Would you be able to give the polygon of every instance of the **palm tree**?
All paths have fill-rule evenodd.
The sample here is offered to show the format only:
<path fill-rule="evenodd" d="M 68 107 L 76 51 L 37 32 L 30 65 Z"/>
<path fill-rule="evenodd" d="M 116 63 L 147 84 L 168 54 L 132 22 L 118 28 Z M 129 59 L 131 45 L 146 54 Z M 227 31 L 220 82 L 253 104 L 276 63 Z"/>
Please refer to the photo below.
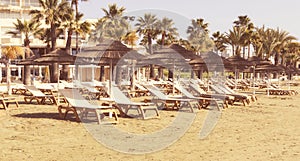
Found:
<path fill-rule="evenodd" d="M 79 25 L 79 20 L 76 18 L 79 17 L 78 6 L 78 2 L 79 0 L 71 0 L 71 5 L 74 6 L 75 6 L 75 15 L 76 19 L 75 20 L 75 25 L 77 29 Z M 78 43 L 79 45 L 78 38 L 78 34 L 80 34 L 76 32 L 76 55 L 78 52 L 78 45 L 79 47 Z M 89 1 L 87 0 L 80 0 L 82 1 Z"/>
<path fill-rule="evenodd" d="M 13 46 L 7 46 L 9 47 L 4 47 L 2 50 L 2 57 L 7 60 L 6 65 L 7 72 L 5 73 L 7 73 L 6 78 L 7 82 L 7 86 L 8 94 L 10 95 L 12 94 L 11 87 L 11 74 L 10 67 L 11 59 L 15 59 L 19 56 L 25 57 L 24 56 L 24 49 L 23 47 Z"/>
<path fill-rule="evenodd" d="M 30 43 L 29 37 L 32 36 L 34 36 L 39 34 L 44 30 L 40 28 L 41 23 L 32 21 L 28 21 L 24 20 L 23 22 L 19 19 L 18 18 L 16 23 L 14 23 L 14 24 L 16 31 L 11 31 L 7 32 L 8 34 L 19 35 L 24 35 L 24 45 L 26 49 L 25 52 L 25 59 L 29 58 L 31 56 Z M 24 77 L 23 82 L 25 85 L 29 85 L 31 84 L 30 71 L 30 65 L 24 65 Z"/>
<path fill-rule="evenodd" d="M 83 14 L 79 13 L 77 13 L 77 18 L 76 16 L 75 18 L 73 13 L 70 13 L 70 19 L 64 22 L 63 25 L 64 28 L 67 29 L 67 40 L 66 44 L 65 49 L 67 53 L 71 53 L 72 49 L 71 48 L 72 37 L 74 30 L 76 34 L 78 37 L 78 33 L 82 35 L 83 37 L 90 32 L 91 23 L 87 22 L 88 21 L 80 22 L 80 20 L 83 16 Z M 62 79 L 67 80 L 68 78 L 68 72 L 69 70 L 68 65 L 63 65 Z"/>
<path fill-rule="evenodd" d="M 276 39 L 278 43 L 275 47 L 274 49 L 275 55 L 274 57 L 275 65 L 278 65 L 279 63 L 279 57 L 281 57 L 284 53 L 282 52 L 288 43 L 292 42 L 292 41 L 297 39 L 293 36 L 289 35 L 289 33 L 285 31 L 281 30 L 278 27 L 277 30 L 272 31 L 274 32 L 275 39 Z M 282 61 L 281 62 L 282 64 Z"/>
<path fill-rule="evenodd" d="M 158 21 L 157 24 L 157 28 L 161 35 L 161 43 L 160 41 L 161 46 L 165 45 L 165 40 L 166 38 L 173 39 L 174 39 L 174 36 L 178 36 L 179 35 L 177 31 L 177 29 L 178 28 L 174 27 L 174 23 L 173 20 L 165 17 L 163 19 Z"/>
<path fill-rule="evenodd" d="M 264 29 L 265 31 L 264 26 L 260 28 L 256 27 L 252 35 L 251 34 L 252 45 L 254 49 L 254 51 L 256 55 L 257 56 L 261 58 L 263 58 L 263 41 Z"/>
<path fill-rule="evenodd" d="M 56 48 L 56 38 L 57 40 L 56 29 L 60 27 L 61 23 L 69 19 L 70 19 L 70 13 L 72 12 L 72 8 L 71 8 L 69 3 L 65 0 L 39 0 L 40 6 L 43 8 L 40 10 L 31 10 L 30 13 L 32 15 L 32 19 L 37 22 L 44 20 L 46 24 L 50 26 L 51 42 L 51 51 L 55 50 Z M 51 75 L 52 74 L 50 78 L 50 82 L 57 82 L 58 78 L 58 64 L 56 63 L 52 63 L 50 70 Z"/>
<path fill-rule="evenodd" d="M 104 9 L 102 9 L 105 14 L 103 18 L 104 26 L 104 36 L 108 38 L 112 38 L 112 39 L 121 41 L 122 37 L 126 35 L 127 34 L 129 29 L 129 25 L 127 16 L 123 16 L 125 9 L 124 7 L 119 7 L 115 4 L 114 4 L 107 6 L 109 7 L 108 10 L 103 8 Z"/>
<path fill-rule="evenodd" d="M 220 33 L 220 31 L 218 31 L 212 34 L 212 38 L 214 42 L 216 48 L 217 54 L 219 50 L 220 51 L 222 52 L 225 51 L 225 50 L 227 46 L 225 45 L 226 41 L 225 35 Z"/>
<path fill-rule="evenodd" d="M 263 58 L 269 59 L 273 54 L 275 47 L 279 45 L 279 43 L 275 37 L 274 38 L 275 34 L 275 33 L 273 29 L 268 28 L 266 29 L 261 34 L 261 38 L 263 47 L 262 51 L 263 55 Z"/>
<path fill-rule="evenodd" d="M 143 35 L 143 36 L 145 39 L 144 43 L 146 43 L 147 43 L 148 48 L 146 48 L 151 55 L 153 53 L 152 48 L 152 39 L 153 41 L 156 37 L 158 33 L 157 26 L 158 18 L 157 20 L 156 16 L 149 13 L 148 13 L 143 16 L 145 17 L 139 17 L 137 21 L 139 22 L 134 25 L 137 27 L 137 33 L 139 33 L 139 35 Z"/>
<path fill-rule="evenodd" d="M 129 27 L 130 29 L 129 23 L 129 19 L 130 21 L 134 20 L 132 18 L 127 16 L 123 16 L 125 10 L 124 6 L 119 8 L 116 4 L 112 4 L 111 6 L 110 4 L 108 9 L 102 9 L 105 15 L 101 18 L 100 18 L 96 24 L 94 24 L 95 28 L 91 33 L 91 40 L 92 40 L 99 43 L 105 39 L 105 38 L 117 40 L 121 41 L 124 36 L 129 33 Z"/>
<path fill-rule="evenodd" d="M 134 45 L 135 47 L 136 42 L 139 38 L 136 33 L 137 32 L 133 31 L 128 33 L 121 39 L 125 42 L 125 43 L 131 46 L 132 49 Z"/>
<path fill-rule="evenodd" d="M 248 46 L 248 57 L 250 53 L 250 46 L 252 42 L 252 36 L 254 28 L 254 24 L 252 23 L 250 18 L 246 15 L 244 16 L 238 16 L 238 20 L 234 21 L 235 27 L 240 27 L 244 30 L 242 34 L 241 46 L 243 49 L 243 56 L 245 59 L 245 47 Z"/>
<path fill-rule="evenodd" d="M 229 30 L 229 33 L 225 33 L 226 35 L 226 44 L 227 44 L 231 45 L 232 49 L 232 53 L 235 55 L 241 56 L 240 55 L 242 43 L 244 42 L 242 35 L 243 37 L 243 31 L 244 31 L 243 27 L 240 27 L 234 26 L 232 30 Z"/>
<path fill-rule="evenodd" d="M 213 49 L 213 41 L 209 38 L 208 33 L 209 35 L 208 24 L 209 23 L 204 23 L 204 19 L 201 18 L 197 19 L 193 19 L 191 23 L 193 25 L 189 26 L 188 25 L 187 34 L 189 34 L 188 39 L 189 40 L 192 47 L 196 53 L 206 52 Z"/>

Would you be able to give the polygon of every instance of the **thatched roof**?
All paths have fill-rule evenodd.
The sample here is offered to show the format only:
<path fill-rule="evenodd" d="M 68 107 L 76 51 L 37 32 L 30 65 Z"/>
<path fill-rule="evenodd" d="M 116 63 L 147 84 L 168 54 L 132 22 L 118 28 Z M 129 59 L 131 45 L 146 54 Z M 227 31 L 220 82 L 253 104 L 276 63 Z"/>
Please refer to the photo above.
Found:
<path fill-rule="evenodd" d="M 251 63 L 247 60 L 237 55 L 233 55 L 235 56 L 228 57 L 227 60 L 231 62 L 230 63 L 234 66 L 246 66 L 250 64 Z"/>
<path fill-rule="evenodd" d="M 68 64 L 74 64 L 76 57 L 69 54 L 64 50 L 60 49 L 55 49 L 57 50 L 51 51 L 51 52 L 41 56 L 41 57 L 34 60 L 35 61 L 41 63 L 51 63 Z"/>
<path fill-rule="evenodd" d="M 77 57 L 81 57 L 98 58 L 105 58 L 114 59 L 118 59 L 122 57 L 127 53 L 132 50 L 125 45 L 123 44 L 119 41 L 108 40 L 104 40 L 102 43 L 95 45 L 97 46 L 87 47 L 83 48 L 81 52 L 77 54 Z"/>
<path fill-rule="evenodd" d="M 38 58 L 40 58 L 40 56 L 34 55 L 33 55 L 30 57 L 25 59 L 18 62 L 17 65 L 49 65 L 49 63 L 46 63 L 34 61 Z"/>

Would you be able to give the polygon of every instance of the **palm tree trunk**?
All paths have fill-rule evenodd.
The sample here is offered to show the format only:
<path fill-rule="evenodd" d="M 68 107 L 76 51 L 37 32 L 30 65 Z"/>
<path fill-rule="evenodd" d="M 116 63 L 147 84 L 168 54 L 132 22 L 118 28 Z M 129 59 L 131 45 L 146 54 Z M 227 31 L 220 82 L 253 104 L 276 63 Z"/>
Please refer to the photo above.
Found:
<path fill-rule="evenodd" d="M 75 3 L 75 8 L 76 16 L 75 14 L 76 20 L 76 28 L 78 28 L 78 23 L 77 19 L 78 15 L 78 0 L 76 0 Z M 78 39 L 78 32 L 76 32 L 76 54 L 78 54 L 78 48 L 79 44 Z"/>
<path fill-rule="evenodd" d="M 104 66 L 100 66 L 100 74 L 99 81 L 103 82 L 102 81 L 104 82 L 105 81 L 104 74 Z"/>
<path fill-rule="evenodd" d="M 250 56 L 250 44 L 248 44 L 248 59 Z"/>
<path fill-rule="evenodd" d="M 277 51 L 275 54 L 275 58 L 274 59 L 275 65 L 278 65 L 279 63 L 279 53 Z"/>
<path fill-rule="evenodd" d="M 152 54 L 153 53 L 152 48 L 152 39 L 149 33 L 148 34 L 148 43 L 149 53 Z M 154 65 L 150 65 L 150 78 L 154 78 L 155 77 L 154 74 Z"/>
<path fill-rule="evenodd" d="M 11 95 L 12 94 L 11 85 L 11 74 L 10 65 L 11 61 L 9 58 L 8 61 L 6 65 L 7 71 L 7 77 L 6 75 L 7 79 L 6 77 L 7 83 L 7 91 L 8 95 Z"/>
<path fill-rule="evenodd" d="M 152 51 L 152 39 L 149 33 L 148 36 L 148 42 L 149 54 L 150 54 L 154 53 Z"/>
<path fill-rule="evenodd" d="M 165 42 L 165 36 L 166 36 L 165 32 L 162 33 L 161 42 L 161 47 L 164 46 Z"/>
<path fill-rule="evenodd" d="M 73 31 L 69 29 L 68 34 L 66 45 L 66 52 L 69 54 L 71 54 L 72 49 L 71 46 L 71 37 L 73 32 L 71 32 Z M 69 76 L 69 65 L 63 65 L 62 69 L 62 73 L 61 78 L 64 80 L 68 80 Z"/>
<path fill-rule="evenodd" d="M 56 83 L 58 80 L 58 70 L 59 68 L 58 63 L 52 63 L 50 66 L 50 82 L 52 83 Z M 51 24 L 51 51 L 54 51 L 56 48 L 56 32 L 55 34 L 56 29 L 55 24 Z"/>
<path fill-rule="evenodd" d="M 24 74 L 23 84 L 28 85 L 32 84 L 31 83 L 31 79 L 30 76 L 31 72 L 30 65 L 24 65 L 24 71 L 23 76 Z M 28 59 L 30 56 L 30 50 L 29 45 L 30 41 L 25 39 L 24 42 L 24 46 L 26 47 L 25 54 L 25 59 Z"/>
<path fill-rule="evenodd" d="M 245 58 L 245 55 L 246 51 L 245 46 L 243 46 L 243 58 Z"/>

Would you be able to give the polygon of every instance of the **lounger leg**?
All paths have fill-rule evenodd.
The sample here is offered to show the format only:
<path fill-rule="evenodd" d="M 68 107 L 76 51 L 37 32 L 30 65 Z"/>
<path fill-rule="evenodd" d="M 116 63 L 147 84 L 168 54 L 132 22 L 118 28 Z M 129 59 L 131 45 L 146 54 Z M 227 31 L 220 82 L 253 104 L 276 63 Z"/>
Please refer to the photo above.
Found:
<path fill-rule="evenodd" d="M 242 101 L 244 106 L 248 105 L 247 104 L 246 100 L 244 98 Z"/>
<path fill-rule="evenodd" d="M 141 112 L 142 118 L 145 119 L 146 118 L 145 113 L 145 112 L 140 105 L 139 107 L 138 105 L 138 108 Z"/>
<path fill-rule="evenodd" d="M 100 116 L 101 114 L 96 108 L 95 112 L 98 120 L 98 124 L 101 124 L 101 117 Z"/>
<path fill-rule="evenodd" d="M 1 102 L 5 110 L 7 110 L 7 108 L 6 103 L 2 101 L 3 102 Z"/>
<path fill-rule="evenodd" d="M 62 106 L 58 106 L 59 117 L 61 118 L 65 118 L 64 117 L 62 113 Z"/>
<path fill-rule="evenodd" d="M 214 102 L 216 105 L 219 111 L 221 111 L 221 109 L 217 101 L 215 100 Z"/>
<path fill-rule="evenodd" d="M 194 110 L 192 105 L 191 102 L 188 102 L 188 104 L 190 107 L 192 113 L 194 113 Z"/>
<path fill-rule="evenodd" d="M 229 101 L 224 100 L 225 108 L 228 108 L 229 107 L 228 102 Z"/>
<path fill-rule="evenodd" d="M 16 100 L 15 104 L 16 102 L 16 107 L 19 107 L 19 104 L 17 100 Z"/>
<path fill-rule="evenodd" d="M 78 114 L 76 109 L 74 108 L 72 108 L 72 110 L 74 114 L 77 121 L 80 122 L 81 121 Z"/>

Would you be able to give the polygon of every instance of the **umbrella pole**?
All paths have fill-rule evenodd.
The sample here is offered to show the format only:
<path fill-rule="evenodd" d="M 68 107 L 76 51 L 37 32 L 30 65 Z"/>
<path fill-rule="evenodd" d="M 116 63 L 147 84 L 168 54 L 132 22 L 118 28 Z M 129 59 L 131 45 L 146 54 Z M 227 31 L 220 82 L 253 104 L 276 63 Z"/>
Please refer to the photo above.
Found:
<path fill-rule="evenodd" d="M 270 73 L 268 71 L 268 77 L 267 90 L 267 96 L 269 96 L 269 92 L 270 84 Z"/>
<path fill-rule="evenodd" d="M 134 75 L 135 71 L 135 62 L 133 59 L 132 66 L 132 90 L 136 89 L 135 88 L 135 73 Z"/>
<path fill-rule="evenodd" d="M 175 60 L 173 60 L 173 85 L 172 92 L 174 96 L 175 94 Z"/>
<path fill-rule="evenodd" d="M 237 67 L 235 65 L 235 87 L 234 87 L 236 91 L 237 87 Z"/>
<path fill-rule="evenodd" d="M 255 96 L 256 91 L 255 90 L 255 64 L 253 67 L 253 93 Z"/>
<path fill-rule="evenodd" d="M 60 102 L 59 93 L 59 85 L 60 77 L 59 64 L 58 65 L 58 73 L 57 86 L 57 105 L 58 107 Z"/>
<path fill-rule="evenodd" d="M 112 76 L 113 78 L 112 73 L 112 58 L 110 61 L 110 75 L 109 88 L 109 92 L 110 98 L 112 98 L 112 94 L 111 96 L 112 92 Z"/>

